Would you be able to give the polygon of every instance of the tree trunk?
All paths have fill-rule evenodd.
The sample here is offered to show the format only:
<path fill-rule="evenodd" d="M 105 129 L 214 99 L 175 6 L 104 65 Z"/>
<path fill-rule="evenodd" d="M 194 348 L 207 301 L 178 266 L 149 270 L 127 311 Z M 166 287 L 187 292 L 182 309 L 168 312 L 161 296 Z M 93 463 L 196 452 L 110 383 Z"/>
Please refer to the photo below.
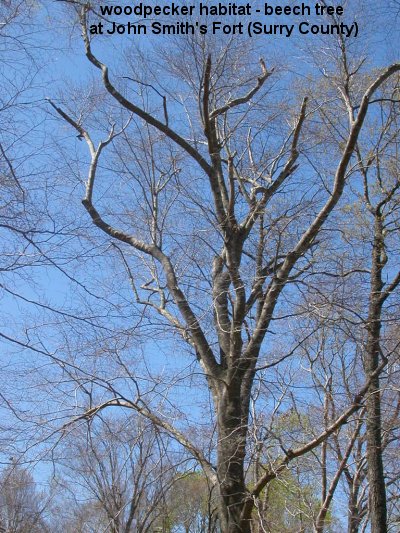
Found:
<path fill-rule="evenodd" d="M 350 497 L 349 507 L 348 528 L 348 533 L 358 533 L 360 525 L 361 520 L 360 513 L 357 503 L 357 497 L 353 493 Z"/>
<path fill-rule="evenodd" d="M 386 492 L 382 454 L 381 419 L 381 406 L 379 382 L 378 375 L 372 382 L 369 388 L 366 406 L 367 417 L 366 422 L 368 476 L 369 484 L 369 500 L 371 527 L 371 533 L 387 533 L 387 521 Z"/>
<path fill-rule="evenodd" d="M 366 375 L 368 379 L 372 379 L 368 391 L 366 405 L 367 472 L 369 484 L 369 507 L 372 533 L 387 533 L 387 521 L 386 492 L 382 454 L 381 403 L 379 375 L 373 376 L 378 368 L 381 354 L 380 345 L 381 326 L 382 326 L 381 318 L 383 302 L 382 297 L 383 284 L 382 279 L 382 270 L 386 262 L 386 257 L 383 236 L 382 217 L 378 210 L 375 214 L 374 240 L 372 258 L 370 297 L 368 320 L 368 335 L 364 361 Z"/>
<path fill-rule="evenodd" d="M 227 388 L 220 396 L 218 410 L 218 478 L 220 482 L 220 503 L 219 507 L 221 528 L 222 533 L 251 533 L 251 522 L 243 517 L 243 512 L 249 497 L 246 489 L 244 465 L 248 416 L 248 407 L 241 402 L 234 385 Z M 235 378 L 236 386 L 240 388 L 240 380 Z"/>

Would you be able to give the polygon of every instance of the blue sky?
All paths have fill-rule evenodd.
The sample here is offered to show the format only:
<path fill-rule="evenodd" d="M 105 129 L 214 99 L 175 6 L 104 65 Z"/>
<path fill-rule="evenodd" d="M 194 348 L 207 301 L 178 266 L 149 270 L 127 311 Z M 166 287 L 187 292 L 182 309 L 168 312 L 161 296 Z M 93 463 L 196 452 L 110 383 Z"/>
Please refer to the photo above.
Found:
<path fill-rule="evenodd" d="M 96 92 L 99 82 L 99 72 L 87 62 L 78 29 L 69 23 L 65 6 L 61 3 L 47 2 L 39 5 L 32 15 L 16 33 L 25 37 L 28 50 L 0 49 L 0 55 L 6 59 L 1 66 L 9 92 L 16 85 L 25 85 L 27 67 L 34 80 L 12 111 L 13 123 L 5 111 L 2 139 L 17 163 L 17 169 L 23 183 L 32 188 L 32 202 L 38 207 L 37 228 L 45 225 L 47 232 L 39 245 L 61 268 L 40 256 L 39 266 L 20 272 L 3 273 L 1 282 L 24 299 L 2 292 L 4 311 L 0 331 L 22 340 L 28 338 L 37 349 L 55 351 L 63 358 L 68 349 L 74 348 L 89 356 L 90 351 L 97 351 L 100 341 L 108 348 L 119 344 L 105 329 L 123 328 L 127 334 L 132 332 L 131 346 L 126 351 L 128 360 L 131 356 L 138 372 L 147 372 L 141 357 L 143 353 L 153 372 L 166 381 L 172 376 L 183 375 L 193 362 L 189 354 L 179 355 L 181 346 L 173 336 L 155 338 L 154 327 L 147 326 L 149 338 L 144 342 L 135 338 L 135 329 L 147 321 L 130 303 L 132 296 L 127 280 L 121 281 L 124 269 L 116 254 L 109 254 L 109 241 L 88 225 L 87 216 L 80 204 L 88 162 L 88 152 L 85 143 L 77 139 L 75 131 L 55 116 L 45 99 L 49 98 L 78 110 L 82 96 L 92 105 L 94 118 L 91 123 L 96 140 L 104 135 L 105 123 L 96 122 L 102 111 L 102 101 Z M 320 69 L 329 68 L 332 57 L 330 43 L 313 36 L 297 36 L 290 37 L 265 37 L 254 40 L 254 45 L 268 64 L 284 65 L 281 80 L 276 87 L 276 92 L 289 79 L 306 84 Z M 365 69 L 386 65 L 398 58 L 399 19 L 395 16 L 388 18 L 384 6 L 371 2 L 355 2 L 348 0 L 344 18 L 358 17 L 361 35 L 348 44 L 361 51 L 366 55 Z M 19 388 L 20 405 L 25 406 L 25 391 L 45 378 L 48 371 L 43 360 L 35 360 L 36 355 L 5 342 L 2 346 L 5 380 L 12 365 L 21 381 Z M 124 54 L 135 54 L 137 48 L 147 53 L 161 43 L 168 45 L 168 40 L 149 36 L 138 39 L 107 37 L 95 40 L 94 49 L 100 58 L 111 65 L 112 76 L 124 61 Z M 203 384 L 202 391 L 184 381 L 179 383 L 169 399 L 187 407 L 186 415 L 193 422 L 207 406 L 208 398 Z M 101 169 L 107 180 L 111 179 L 113 170 L 106 154 Z M 97 326 L 84 343 L 85 324 L 81 319 L 96 322 Z M 61 391 L 54 391 L 54 396 L 48 403 L 49 410 L 62 404 Z M 67 382 L 62 388 L 71 400 L 75 392 Z M 61 311 L 80 317 L 66 326 L 68 317 L 62 316 Z M 43 315 L 43 306 L 53 307 L 60 312 Z M 114 183 L 105 182 L 102 192 L 106 196 Z M 40 255 L 39 249 L 28 246 L 28 254 Z M 41 370 L 34 379 L 31 367 L 32 363 Z M 40 301 L 40 310 L 25 300 Z M 172 80 L 161 80 L 161 85 L 174 86 Z M 31 372 L 24 381 L 21 369 Z M 113 304 L 102 306 L 105 296 Z M 39 405 L 44 400 L 41 392 L 37 399 Z M 94 87 L 90 93 L 85 87 L 88 83 Z M 159 384 L 160 398 L 165 386 Z M 15 236 L 6 233 L 11 243 Z M 74 330 L 75 338 L 67 338 Z M 183 112 L 176 107 L 177 116 Z"/>

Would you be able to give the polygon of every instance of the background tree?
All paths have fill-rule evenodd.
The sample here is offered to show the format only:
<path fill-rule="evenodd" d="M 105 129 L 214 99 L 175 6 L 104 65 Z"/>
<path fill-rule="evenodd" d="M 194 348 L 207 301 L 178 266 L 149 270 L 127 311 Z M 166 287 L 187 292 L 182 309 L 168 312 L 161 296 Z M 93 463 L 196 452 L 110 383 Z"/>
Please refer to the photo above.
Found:
<path fill-rule="evenodd" d="M 91 527 L 96 531 L 103 530 L 111 533 L 152 532 L 155 525 L 165 513 L 164 504 L 174 487 L 178 466 L 184 466 L 186 461 L 170 445 L 169 440 L 147 421 L 137 417 L 114 419 L 102 417 L 88 426 L 84 425 L 74 429 L 64 443 L 65 457 L 61 462 L 63 466 L 63 474 L 59 482 L 63 497 L 59 500 L 70 503 L 65 508 L 71 510 L 76 518 L 65 519 L 69 527 L 89 531 Z"/>
<path fill-rule="evenodd" d="M 0 530 L 9 533 L 45 533 L 50 531 L 46 521 L 50 505 L 51 499 L 44 491 L 38 490 L 36 483 L 30 473 L 22 468 L 14 464 L 3 470 L 0 479 Z"/>
<path fill-rule="evenodd" d="M 168 494 L 166 500 L 162 518 L 158 521 L 160 530 L 171 532 L 183 531 L 186 533 L 197 533 L 204 532 L 213 533 L 219 531 L 216 513 L 216 502 L 206 478 L 201 472 L 181 472 L 177 477 L 172 489 Z"/>

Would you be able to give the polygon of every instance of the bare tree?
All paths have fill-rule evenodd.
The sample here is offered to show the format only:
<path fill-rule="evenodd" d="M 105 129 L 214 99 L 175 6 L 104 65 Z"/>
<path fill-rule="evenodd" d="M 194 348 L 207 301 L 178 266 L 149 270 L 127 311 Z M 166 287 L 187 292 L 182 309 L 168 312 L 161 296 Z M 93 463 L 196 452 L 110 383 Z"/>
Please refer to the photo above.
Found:
<path fill-rule="evenodd" d="M 184 457 L 178 458 L 179 454 L 170 447 L 167 439 L 147 421 L 137 417 L 123 418 L 119 420 L 104 418 L 96 421 L 92 424 L 74 429 L 64 443 L 65 459 L 61 461 L 63 474 L 60 480 L 60 486 L 64 495 L 63 502 L 72 500 L 72 509 L 79 511 L 83 504 L 86 513 L 91 503 L 96 511 L 97 518 L 102 517 L 102 525 L 97 524 L 96 528 L 112 533 L 151 532 L 159 519 L 165 512 L 164 503 L 178 476 L 178 468 L 184 469 L 187 462 Z M 176 457 L 175 465 L 172 461 Z"/>
<path fill-rule="evenodd" d="M 374 153 L 366 160 L 361 154 L 361 150 L 358 151 L 361 171 L 364 179 L 364 197 L 366 206 L 373 219 L 373 241 L 371 259 L 371 275 L 368 316 L 366 325 L 368 333 L 365 348 L 364 364 L 366 375 L 370 378 L 387 355 L 382 344 L 383 312 L 386 301 L 392 297 L 400 282 L 400 272 L 395 272 L 392 276 L 383 269 L 387 268 L 392 269 L 395 265 L 387 265 L 392 250 L 398 248 L 398 203 L 397 192 L 400 186 L 398 164 L 396 155 L 398 151 L 398 109 L 392 107 L 387 114 L 381 112 L 383 118 L 382 133 L 376 143 Z M 386 491 L 383 458 L 381 414 L 381 395 L 379 374 L 371 379 L 366 405 L 366 427 L 370 512 L 372 530 L 378 533 L 387 531 Z M 376 172 L 375 184 L 371 183 L 370 175 L 371 170 Z M 386 157 L 381 158 L 383 146 L 387 150 Z M 374 195 L 374 189 L 379 191 Z"/>
<path fill-rule="evenodd" d="M 36 533 L 49 531 L 46 521 L 46 516 L 48 512 L 51 499 L 45 492 L 38 489 L 32 475 L 26 470 L 14 464 L 2 471 L 0 481 L 0 530 L 9 533 Z"/>
<path fill-rule="evenodd" d="M 366 352 L 374 351 L 374 365 L 368 367 L 366 380 L 355 393 L 353 398 L 319 434 L 295 447 L 282 442 L 281 453 L 263 471 L 252 487 L 245 485 L 251 398 L 257 374 L 282 362 L 286 355 L 273 359 L 270 341 L 269 360 L 265 360 L 268 335 L 279 315 L 292 316 L 296 310 L 288 303 L 306 275 L 312 274 L 318 259 L 319 239 L 339 201 L 357 162 L 357 148 L 371 102 L 380 97 L 380 91 L 400 69 L 398 64 L 391 65 L 372 78 L 351 106 L 340 82 L 341 108 L 348 123 L 341 131 L 342 141 L 331 153 L 330 162 L 333 166 L 321 176 L 319 155 L 314 158 L 307 131 L 317 111 L 323 111 L 312 98 L 312 90 L 288 106 L 272 101 L 274 112 L 261 119 L 274 80 L 274 71 L 261 60 L 258 74 L 251 68 L 243 69 L 243 51 L 231 44 L 212 50 L 210 41 L 187 40 L 185 63 L 193 62 L 190 73 L 179 59 L 172 60 L 173 74 L 193 92 L 188 111 L 188 124 L 178 132 L 182 115 L 176 104 L 171 110 L 167 97 L 162 94 L 162 79 L 158 78 L 158 88 L 128 71 L 123 84 L 98 57 L 88 30 L 88 19 L 95 15 L 88 6 L 79 7 L 79 17 L 87 59 L 99 73 L 106 93 L 125 119 L 118 127 L 116 117 L 107 134 L 98 143 L 86 123 L 85 115 L 77 116 L 66 106 L 50 101 L 53 110 L 70 125 L 89 148 L 90 160 L 83 205 L 94 225 L 112 240 L 129 277 L 137 303 L 172 327 L 196 357 L 210 390 L 214 407 L 218 449 L 209 455 L 189 437 L 152 408 L 151 403 L 142 402 L 140 391 L 134 400 L 108 384 L 110 397 L 77 417 L 90 418 L 108 406 L 122 406 L 137 411 L 177 439 L 201 465 L 209 481 L 218 493 L 218 512 L 222 531 L 249 533 L 255 503 L 268 483 L 284 471 L 293 460 L 315 449 L 360 409 L 365 393 L 372 402 L 371 391 L 387 361 L 379 359 L 371 337 L 367 344 Z M 133 182 L 133 195 L 139 198 L 137 216 L 130 211 L 125 197 L 119 197 L 120 206 L 107 206 L 104 195 L 100 202 L 102 160 L 108 146 L 121 158 L 120 167 Z M 203 245 L 203 255 L 189 249 L 184 230 L 177 221 L 179 201 L 184 198 L 193 211 L 186 210 L 187 226 L 194 229 L 196 246 Z M 312 172 L 325 189 L 310 187 L 310 194 L 296 194 L 296 172 L 304 179 Z M 130 249 L 148 270 L 148 279 L 138 286 L 136 267 L 131 267 Z M 128 94 L 132 82 L 141 91 L 143 106 Z M 275 123 L 278 133 L 270 142 L 269 120 Z M 155 102 L 161 93 L 160 113 Z M 188 176 L 194 176 L 193 183 L 184 183 Z M 325 147 L 331 150 L 331 140 L 327 139 Z M 136 145 L 131 136 L 141 139 Z M 196 231 L 198 224 L 205 237 Z M 279 202 L 283 192 L 286 200 Z M 144 152 L 137 153 L 139 144 Z"/>

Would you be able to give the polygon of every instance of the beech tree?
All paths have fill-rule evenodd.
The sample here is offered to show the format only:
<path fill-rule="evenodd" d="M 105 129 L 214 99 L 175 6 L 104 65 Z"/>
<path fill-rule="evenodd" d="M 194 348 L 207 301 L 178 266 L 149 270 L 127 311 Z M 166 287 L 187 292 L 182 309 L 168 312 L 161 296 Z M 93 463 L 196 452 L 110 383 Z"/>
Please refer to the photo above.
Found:
<path fill-rule="evenodd" d="M 152 400 L 146 400 L 138 387 L 134 396 L 105 376 L 92 379 L 107 392 L 107 398 L 79 412 L 74 420 L 90 419 L 106 408 L 118 406 L 136 411 L 176 439 L 201 466 L 217 498 L 218 518 L 222 532 L 251 532 L 254 507 L 267 485 L 289 467 L 292 461 L 319 447 L 358 411 L 367 395 L 367 412 L 371 412 L 379 377 L 388 360 L 379 358 L 373 330 L 365 348 L 373 361 L 366 364 L 366 379 L 329 424 L 307 440 L 304 434 L 297 439 L 265 435 L 259 446 L 269 451 L 272 441 L 279 452 L 269 456 L 254 484 L 247 481 L 252 422 L 257 420 L 252 408 L 256 383 L 275 377 L 275 370 L 296 353 L 296 346 L 279 350 L 273 338 L 277 330 L 290 332 L 290 322 L 304 298 L 302 287 L 306 279 L 318 275 L 321 258 L 332 243 L 328 237 L 332 217 L 360 161 L 358 145 L 371 116 L 370 107 L 382 95 L 400 69 L 396 63 L 371 74 L 367 83 L 355 72 L 339 71 L 324 84 L 319 78 L 292 94 L 293 78 L 281 79 L 277 70 L 265 60 L 254 61 L 255 52 L 241 40 L 225 42 L 209 38 L 171 40 L 168 54 L 157 58 L 158 73 L 149 60 L 147 71 L 141 73 L 143 56 L 128 56 L 121 75 L 103 61 L 101 48 L 89 34 L 87 27 L 96 14 L 89 5 L 76 6 L 86 58 L 103 85 L 102 108 L 78 112 L 66 96 L 48 100 L 53 112 L 75 130 L 75 135 L 86 143 L 90 159 L 82 205 L 95 228 L 111 243 L 112 256 L 120 259 L 132 288 L 132 305 L 143 307 L 143 317 L 152 317 L 153 331 L 171 331 L 180 336 L 182 353 L 192 353 L 209 389 L 213 407 L 212 422 L 215 426 L 215 445 L 200 445 L 198 439 L 171 422 L 167 410 L 155 409 Z M 340 114 L 340 143 L 333 142 L 329 131 L 320 132 L 336 125 L 325 118 L 332 113 Z M 259 409 L 270 409 L 272 399 L 265 395 L 258 402 Z M 399 185 L 396 177 L 388 193 L 391 199 Z M 379 447 L 370 440 L 370 458 Z M 133 368 L 123 368 L 136 384 Z M 380 284 L 378 264 L 374 283 Z M 398 283 L 395 276 L 386 290 Z"/>
<path fill-rule="evenodd" d="M 202 486 L 208 490 L 207 508 L 192 512 L 202 527 L 225 532 L 254 531 L 273 526 L 274 489 L 297 476 L 295 487 L 301 489 L 298 518 L 284 522 L 327 531 L 331 527 L 329 515 L 335 490 L 343 476 L 352 494 L 349 532 L 370 520 L 373 531 L 386 532 L 387 503 L 395 510 L 398 475 L 394 458 L 397 415 L 392 361 L 399 349 L 386 325 L 396 326 L 394 299 L 399 279 L 395 264 L 398 198 L 397 129 L 399 64 L 377 68 L 361 58 L 350 60 L 343 42 L 339 42 L 339 61 L 320 71 L 294 74 L 270 54 L 247 39 L 188 36 L 165 39 L 156 50 L 135 43 L 120 60 L 102 41 L 89 35 L 88 24 L 98 20 L 94 3 L 65 2 L 77 16 L 88 66 L 88 87 L 55 94 L 49 83 L 47 109 L 61 126 L 62 140 L 54 150 L 50 174 L 63 174 L 52 199 L 46 184 L 27 181 L 26 144 L 14 118 L 26 126 L 33 115 L 25 112 L 34 73 L 23 65 L 1 96 L 0 167 L 3 190 L 0 208 L 2 238 L 2 293 L 43 310 L 40 327 L 29 313 L 19 336 L 10 338 L 6 319 L 0 333 L 2 339 L 35 354 L 35 371 L 17 376 L 29 386 L 19 388 L 8 378 L 6 395 L 1 391 L 2 406 L 13 413 L 26 434 L 41 446 L 50 439 L 53 462 L 57 460 L 52 439 L 65 437 L 75 423 L 87 423 L 92 431 L 102 412 L 123 409 L 159 428 L 159 452 L 167 434 L 184 448 L 194 470 L 203 468 Z M 103 454 L 106 438 L 93 441 L 93 430 L 79 452 L 97 484 L 91 485 L 101 501 L 97 506 L 83 506 L 80 528 L 86 530 L 85 513 L 91 514 L 90 528 L 130 529 L 134 519 L 144 529 L 152 527 L 160 506 L 148 501 L 147 523 L 137 512 L 150 492 L 158 502 L 177 479 L 170 479 L 159 491 L 136 478 L 136 493 L 130 497 L 109 481 L 119 477 L 118 455 Z M 50 266 L 74 286 L 60 308 L 47 302 L 51 289 L 39 303 L 10 285 L 6 274 L 33 264 Z M 38 3 L 6 2 L 0 9 L 7 22 L 0 27 L 0 35 L 19 45 L 6 30 L 19 19 L 22 7 L 29 18 Z M 344 342 L 347 351 L 338 352 L 344 375 L 330 365 L 330 347 L 319 345 L 322 320 L 330 321 L 327 344 Z M 321 505 L 318 512 L 300 461 L 315 469 L 316 457 L 320 461 Z M 353 249 L 356 260 L 348 261 L 350 232 L 344 226 L 349 215 L 370 231 Z M 34 242 L 50 200 L 54 202 L 51 225 L 42 243 Z M 132 457 L 138 443 L 136 432 L 129 426 L 124 444 Z M 82 205 L 70 203 L 85 180 Z M 25 394 L 34 384 L 37 389 L 28 412 Z M 359 321 L 350 313 L 338 319 L 338 309 L 351 306 Z M 116 421 L 108 439 L 123 438 Z M 342 329 L 353 334 L 351 342 L 335 335 Z M 346 459 L 353 458 L 361 476 L 354 475 Z M 188 527 L 192 516 L 181 513 L 180 521 Z M 370 255 L 359 252 L 366 242 L 372 244 Z M 301 317 L 319 319 L 302 328 Z M 36 168 L 44 165 L 37 145 Z M 21 448 L 21 436 L 6 443 Z M 170 456 L 182 454 L 168 448 Z"/>

